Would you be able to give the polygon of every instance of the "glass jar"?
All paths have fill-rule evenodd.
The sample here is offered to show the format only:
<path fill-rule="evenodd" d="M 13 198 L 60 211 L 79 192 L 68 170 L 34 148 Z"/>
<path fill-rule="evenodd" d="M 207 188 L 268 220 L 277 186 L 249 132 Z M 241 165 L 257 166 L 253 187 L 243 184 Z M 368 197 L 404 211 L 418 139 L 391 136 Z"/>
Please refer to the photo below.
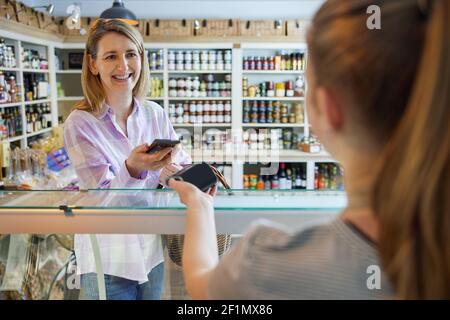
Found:
<path fill-rule="evenodd" d="M 183 88 L 183 90 L 186 86 L 186 82 L 184 78 L 179 78 L 177 81 L 177 87 L 179 88 Z"/>
<path fill-rule="evenodd" d="M 201 66 L 199 62 L 198 61 L 194 61 L 192 65 L 192 69 L 196 71 L 200 70 Z"/>
<path fill-rule="evenodd" d="M 187 89 L 191 89 L 193 86 L 193 82 L 191 77 L 187 77 L 186 81 L 185 82 L 185 86 Z"/>
<path fill-rule="evenodd" d="M 231 62 L 232 59 L 232 55 L 231 50 L 225 50 L 224 60 L 227 62 Z"/>
<path fill-rule="evenodd" d="M 195 64 L 195 62 L 199 62 L 200 60 L 200 55 L 199 51 L 193 51 L 192 56 L 192 60 Z"/>
<path fill-rule="evenodd" d="M 171 50 L 168 52 L 168 59 L 169 63 L 170 61 L 174 61 L 175 59 L 175 52 Z"/>
<path fill-rule="evenodd" d="M 284 97 L 285 95 L 285 84 L 283 83 L 276 83 L 276 86 L 275 84 L 276 89 L 275 96 L 278 97 Z"/>
<path fill-rule="evenodd" d="M 197 76 L 195 76 L 192 82 L 192 85 L 193 89 L 198 89 L 200 88 L 200 84 L 199 77 Z"/>
<path fill-rule="evenodd" d="M 216 70 L 221 71 L 225 70 L 224 69 L 224 64 L 223 60 L 218 60 L 216 64 Z"/>
<path fill-rule="evenodd" d="M 209 60 L 210 64 L 211 62 L 215 63 L 216 59 L 216 51 L 212 50 L 210 51 L 209 52 Z"/>
<path fill-rule="evenodd" d="M 173 88 L 169 90 L 169 96 L 172 97 L 177 97 L 177 89 L 175 88 Z"/>
<path fill-rule="evenodd" d="M 191 62 L 192 60 L 192 51 L 186 51 L 184 57 L 184 61 L 187 62 Z"/>
<path fill-rule="evenodd" d="M 169 88 L 176 88 L 177 86 L 177 80 L 175 78 L 171 78 L 170 80 L 169 78 Z"/>
<path fill-rule="evenodd" d="M 205 62 L 209 61 L 208 60 L 208 51 L 203 50 L 202 52 L 201 50 L 200 60 L 201 58 L 202 63 Z"/>
<path fill-rule="evenodd" d="M 184 66 L 183 62 L 177 62 L 176 66 L 176 70 L 178 71 L 182 71 L 184 70 Z"/>
<path fill-rule="evenodd" d="M 177 63 L 181 63 L 179 62 L 183 63 L 184 61 L 184 56 L 183 51 L 178 51 L 176 54 L 176 59 Z"/>

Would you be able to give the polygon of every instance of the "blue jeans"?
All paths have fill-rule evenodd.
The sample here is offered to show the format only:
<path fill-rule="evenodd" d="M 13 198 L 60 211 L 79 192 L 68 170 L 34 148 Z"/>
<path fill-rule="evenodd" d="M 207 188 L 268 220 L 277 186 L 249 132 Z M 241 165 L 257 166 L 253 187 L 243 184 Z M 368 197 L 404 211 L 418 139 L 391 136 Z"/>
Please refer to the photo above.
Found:
<path fill-rule="evenodd" d="M 140 284 L 136 281 L 110 275 L 105 275 L 105 282 L 106 296 L 107 300 L 160 300 L 162 295 L 164 282 L 164 264 L 162 263 L 153 268 L 147 276 L 148 280 L 147 282 Z M 81 275 L 81 294 L 80 299 L 85 300 L 99 300 L 97 273 L 89 273 Z"/>

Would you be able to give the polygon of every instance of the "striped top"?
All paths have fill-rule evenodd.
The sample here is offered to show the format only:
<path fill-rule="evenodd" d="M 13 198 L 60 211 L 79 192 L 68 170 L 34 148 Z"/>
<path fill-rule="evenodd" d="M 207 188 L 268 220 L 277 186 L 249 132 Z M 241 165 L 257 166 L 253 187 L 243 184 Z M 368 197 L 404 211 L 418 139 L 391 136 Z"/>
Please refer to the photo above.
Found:
<path fill-rule="evenodd" d="M 311 227 L 299 232 L 291 232 L 284 227 L 265 221 L 253 225 L 236 246 L 223 256 L 211 276 L 209 286 L 209 297 L 213 299 L 393 299 L 394 292 L 380 264 L 375 244 L 353 226 L 339 218 L 329 224 Z"/>
<path fill-rule="evenodd" d="M 164 110 L 156 103 L 147 101 L 142 104 L 135 99 L 133 110 L 127 120 L 127 130 L 128 136 L 126 136 L 116 121 L 114 111 L 110 106 L 104 104 L 100 114 L 95 116 L 88 112 L 80 110 L 73 110 L 64 124 L 64 138 L 67 151 L 78 177 L 81 188 L 126 188 L 137 189 L 157 187 L 161 170 L 153 171 L 144 171 L 138 179 L 131 177 L 125 165 L 125 161 L 135 147 L 144 143 L 150 143 L 155 139 L 177 139 L 177 136 Z M 97 235 L 104 273 L 141 282 L 146 282 L 148 273 L 157 265 L 163 261 L 162 241 L 160 235 L 129 235 Z M 75 250 L 77 261 L 78 275 L 96 271 L 89 235 L 75 235 Z M 180 164 L 187 164 L 192 161 L 187 153 L 180 151 L 174 161 Z"/>

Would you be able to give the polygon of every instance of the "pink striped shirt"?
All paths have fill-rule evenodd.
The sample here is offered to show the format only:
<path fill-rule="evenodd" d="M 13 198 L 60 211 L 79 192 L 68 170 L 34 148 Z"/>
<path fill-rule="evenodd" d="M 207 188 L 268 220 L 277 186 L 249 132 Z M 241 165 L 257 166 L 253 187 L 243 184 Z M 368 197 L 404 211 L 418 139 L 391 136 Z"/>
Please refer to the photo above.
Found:
<path fill-rule="evenodd" d="M 131 177 L 125 165 L 125 161 L 134 148 L 144 143 L 150 143 L 155 139 L 178 139 L 175 131 L 164 110 L 156 103 L 149 101 L 141 103 L 134 98 L 134 106 L 132 112 L 127 120 L 127 128 L 128 138 L 124 133 L 116 121 L 113 109 L 105 103 L 99 115 L 95 116 L 88 112 L 80 110 L 73 110 L 64 124 L 64 136 L 65 146 L 78 177 L 81 188 L 128 188 L 132 189 L 153 188 L 157 187 L 161 170 L 153 171 L 144 171 L 138 179 Z M 97 235 L 104 273 L 136 281 L 143 282 L 147 281 L 147 274 L 156 266 L 163 261 L 163 253 L 160 235 Z M 77 273 L 82 274 L 96 272 L 89 236 L 85 235 L 75 235 L 75 250 L 78 268 Z M 191 162 L 189 155 L 181 150 L 177 155 L 175 162 L 181 164 L 187 164 Z"/>

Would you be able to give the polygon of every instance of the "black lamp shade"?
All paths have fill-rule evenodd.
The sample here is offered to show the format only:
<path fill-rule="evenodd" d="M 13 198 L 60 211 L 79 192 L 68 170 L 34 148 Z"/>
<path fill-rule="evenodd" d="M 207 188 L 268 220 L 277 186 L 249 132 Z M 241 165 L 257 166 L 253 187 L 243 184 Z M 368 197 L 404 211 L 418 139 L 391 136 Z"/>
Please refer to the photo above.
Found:
<path fill-rule="evenodd" d="M 106 10 L 101 13 L 100 18 L 107 19 L 122 19 L 131 24 L 137 24 L 138 22 L 137 18 L 134 13 L 129 10 L 125 8 L 123 2 L 120 0 L 114 0 L 113 5 L 112 7 Z"/>

